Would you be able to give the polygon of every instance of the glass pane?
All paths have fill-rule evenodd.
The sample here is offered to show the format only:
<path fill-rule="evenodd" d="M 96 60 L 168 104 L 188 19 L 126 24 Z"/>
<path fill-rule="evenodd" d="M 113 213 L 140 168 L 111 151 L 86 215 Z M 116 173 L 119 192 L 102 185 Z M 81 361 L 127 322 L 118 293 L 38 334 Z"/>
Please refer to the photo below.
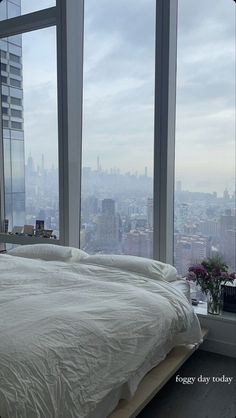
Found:
<path fill-rule="evenodd" d="M 40 1 L 32 0 L 2 0 L 0 4 L 0 20 L 10 19 L 11 18 L 19 16 L 24 14 L 29 13 L 40 10 L 55 6 L 56 4 L 56 0 L 38 0 Z"/>
<path fill-rule="evenodd" d="M 205 257 L 220 253 L 232 271 L 236 270 L 235 255 L 236 220 L 235 203 L 235 24 L 235 3 L 231 1 L 227 2 L 220 0 L 216 2 L 212 0 L 179 0 L 178 68 L 176 154 L 175 230 L 175 264 L 180 274 L 185 275 L 190 265 L 194 262 L 201 260 Z"/>
<path fill-rule="evenodd" d="M 8 230 L 11 231 L 13 227 L 13 204 L 12 200 L 13 198 L 13 194 L 11 193 L 5 193 L 5 218 L 8 219 L 9 224 L 8 226 Z M 17 225 L 15 222 L 14 225 Z"/>
<path fill-rule="evenodd" d="M 15 226 L 20 226 L 24 225 L 25 217 L 25 194 L 23 193 L 13 193 L 12 196 L 12 207 L 13 211 L 12 212 L 14 223 Z"/>
<path fill-rule="evenodd" d="M 20 192 L 25 193 L 25 182 L 24 161 L 24 141 L 12 140 L 11 143 L 11 154 L 12 176 L 12 192 Z"/>
<path fill-rule="evenodd" d="M 10 139 L 6 139 L 6 136 L 3 141 L 4 159 L 4 168 L 5 188 L 5 193 L 11 193 L 12 189 L 12 185 L 11 166 L 11 156 L 10 143 Z"/>
<path fill-rule="evenodd" d="M 58 174 L 58 139 L 57 116 L 57 80 L 56 57 L 56 29 L 53 27 L 32 32 L 21 35 L 22 48 L 15 44 L 15 38 L 12 37 L 2 41 L 5 54 L 1 54 L 1 69 L 3 64 L 6 71 L 6 82 L 2 87 L 2 114 L 3 124 L 10 129 L 3 129 L 4 153 L 5 201 L 5 208 L 6 216 L 9 221 L 9 232 L 15 226 L 22 226 L 26 224 L 35 225 L 36 219 L 45 220 L 45 229 L 53 229 L 53 233 L 59 237 L 59 209 Z M 13 86 L 12 79 L 20 83 Z"/>
<path fill-rule="evenodd" d="M 90 253 L 122 253 L 152 258 L 153 224 L 153 190 L 154 98 L 155 18 L 155 0 L 137 2 L 133 0 L 119 0 L 98 2 L 94 0 L 87 0 L 85 5 L 84 100 L 83 149 L 81 247 Z"/>

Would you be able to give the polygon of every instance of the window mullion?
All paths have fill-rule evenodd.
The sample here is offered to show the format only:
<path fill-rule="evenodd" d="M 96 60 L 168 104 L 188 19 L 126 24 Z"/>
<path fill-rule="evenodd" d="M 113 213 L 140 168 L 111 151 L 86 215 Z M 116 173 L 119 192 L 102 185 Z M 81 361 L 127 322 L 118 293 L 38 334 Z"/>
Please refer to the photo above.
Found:
<path fill-rule="evenodd" d="M 82 143 L 82 113 L 83 91 L 83 37 L 84 15 L 84 4 L 83 0 L 58 0 L 58 11 L 59 15 L 58 24 L 58 96 L 59 134 L 59 196 L 60 218 L 60 235 L 61 243 L 72 246 L 79 247 L 81 183 L 81 165 Z"/>
<path fill-rule="evenodd" d="M 156 5 L 156 25 L 155 90 L 154 131 L 154 241 L 154 258 L 166 262 L 173 263 L 174 194 L 174 159 L 175 137 L 175 115 L 176 93 L 176 62 L 177 40 L 177 0 L 157 0 Z"/>
<path fill-rule="evenodd" d="M 1 221 L 0 230 L 2 233 L 3 229 L 3 220 L 5 217 L 5 206 L 4 187 L 4 170 L 3 145 L 2 125 L 2 112 L 0 108 L 0 223 Z M 0 250 L 3 249 L 3 244 L 0 243 Z"/>
<path fill-rule="evenodd" d="M 24 33 L 56 25 L 57 21 L 57 7 L 52 7 L 47 9 L 38 11 L 24 15 L 15 17 L 13 18 L 4 20 L 0 22 L 0 38 L 5 38 L 5 37 Z"/>

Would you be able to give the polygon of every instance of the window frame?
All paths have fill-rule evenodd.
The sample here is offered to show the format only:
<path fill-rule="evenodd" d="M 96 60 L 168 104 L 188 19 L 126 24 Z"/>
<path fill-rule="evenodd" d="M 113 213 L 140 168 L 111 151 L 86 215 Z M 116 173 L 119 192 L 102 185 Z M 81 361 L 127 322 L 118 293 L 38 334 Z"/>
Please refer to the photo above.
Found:
<path fill-rule="evenodd" d="M 59 195 L 59 225 L 60 235 L 59 240 L 54 240 L 53 243 L 80 247 L 80 223 L 82 156 L 82 123 L 83 101 L 83 48 L 84 26 L 84 0 L 57 0 L 56 6 L 6 20 L 0 22 L 0 39 L 5 37 L 24 33 L 56 25 L 57 37 L 58 127 Z M 153 214 L 154 218 L 153 231 L 153 258 L 166 262 L 173 262 L 174 199 L 174 158 L 175 136 L 176 76 L 177 30 L 177 0 L 156 0 L 156 17 L 155 86 L 154 124 L 154 182 L 153 187 L 154 205 Z M 1 164 L 0 173 L 0 219 L 4 220 L 4 189 L 3 164 Z M 31 243 L 33 238 L 11 236 L 11 242 L 18 243 L 20 238 L 22 244 Z M 3 161 L 3 141 L 0 136 L 0 161 Z M 0 242 L 6 242 L 6 237 L 0 235 Z M 38 239 L 32 242 L 38 243 Z"/>
<path fill-rule="evenodd" d="M 154 226 L 153 241 L 153 258 L 168 263 L 173 264 L 174 256 L 174 245 L 173 241 L 174 221 L 174 191 L 175 169 L 175 130 L 176 108 L 176 84 L 177 62 L 177 32 L 178 0 L 156 0 L 156 43 L 155 66 L 155 93 L 154 116 L 154 186 L 153 222 Z"/>
<path fill-rule="evenodd" d="M 53 26 L 57 26 L 57 10 L 56 6 L 43 10 L 42 10 L 0 21 L 0 39 L 41 29 Z M 1 219 L 0 231 L 2 231 L 5 208 L 5 197 L 4 174 L 4 158 L 3 147 L 2 124 L 2 110 L 0 113 L 0 161 L 1 162 L 0 167 L 0 221 Z M 30 244 L 35 243 L 44 242 L 46 240 L 40 239 L 36 241 L 33 237 L 24 237 L 11 235 L 7 235 L 3 233 L 0 233 L 0 248 L 2 248 L 2 244 L 10 243 L 17 244 Z M 60 240 L 54 240 L 53 243 L 60 243 Z"/>

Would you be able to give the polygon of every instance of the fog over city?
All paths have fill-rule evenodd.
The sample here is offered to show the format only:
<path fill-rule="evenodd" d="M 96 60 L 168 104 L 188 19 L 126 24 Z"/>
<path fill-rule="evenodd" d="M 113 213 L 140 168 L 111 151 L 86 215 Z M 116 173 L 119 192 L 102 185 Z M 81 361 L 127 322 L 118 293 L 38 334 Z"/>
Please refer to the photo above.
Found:
<path fill-rule="evenodd" d="M 89 167 L 83 167 L 83 181 L 81 205 L 80 247 L 91 254 L 100 253 L 126 254 L 152 258 L 153 254 L 153 234 L 155 230 L 153 223 L 153 182 L 146 169 L 142 175 L 129 173 L 122 174 L 119 169 L 103 170 L 100 159 L 98 156 L 96 170 Z M 189 266 L 193 263 L 211 255 L 220 254 L 228 264 L 231 270 L 236 270 L 235 247 L 235 224 L 236 220 L 235 203 L 235 194 L 231 194 L 225 189 L 223 197 L 219 197 L 216 193 L 206 193 L 183 190 L 181 181 L 177 181 L 175 191 L 174 226 L 174 262 L 179 274 L 185 275 Z M 34 224 L 36 219 L 43 219 L 47 228 L 52 228 L 58 237 L 59 231 L 58 188 L 57 171 L 53 169 L 47 170 L 44 166 L 44 156 L 42 156 L 41 164 L 36 168 L 33 157 L 28 158 L 26 169 L 26 219 L 28 224 Z"/>
<path fill-rule="evenodd" d="M 118 168 L 124 173 L 129 171 L 142 173 L 145 165 L 152 176 L 153 164 L 153 133 L 155 1 L 151 0 L 128 1 L 86 0 L 85 7 L 84 95 L 83 152 L 83 165 L 96 169 L 96 158 L 100 154 L 104 169 Z M 235 94 L 234 81 L 235 67 L 235 5 L 233 1 L 217 0 L 199 1 L 179 0 L 179 9 L 176 140 L 176 178 L 181 179 L 187 190 L 216 192 L 222 195 L 225 187 L 234 192 L 234 163 L 235 119 L 234 112 Z M 40 165 L 40 156 L 43 150 L 48 166 L 57 165 L 56 72 L 56 38 L 54 29 L 46 29 L 39 33 L 37 42 L 37 32 L 23 35 L 24 100 L 25 141 L 26 155 L 31 152 Z M 22 2 L 23 10 L 29 11 L 32 2 Z M 33 131 L 37 139 L 31 140 Z M 53 1 L 48 1 L 46 5 L 53 5 Z M 38 118 L 43 120 L 39 127 Z"/>

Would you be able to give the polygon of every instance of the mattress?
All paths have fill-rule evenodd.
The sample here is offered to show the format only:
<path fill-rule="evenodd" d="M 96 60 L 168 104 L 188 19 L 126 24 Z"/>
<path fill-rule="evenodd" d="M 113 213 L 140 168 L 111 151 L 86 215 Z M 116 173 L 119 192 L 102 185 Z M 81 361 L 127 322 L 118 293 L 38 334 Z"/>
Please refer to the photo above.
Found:
<path fill-rule="evenodd" d="M 122 269 L 122 260 L 98 262 L 84 258 L 76 262 L 70 262 L 54 260 L 49 261 L 0 254 L 0 418 L 39 418 L 106 418 L 117 404 L 120 398 L 129 399 L 134 393 L 143 376 L 163 359 L 173 346 L 182 343 L 198 343 L 202 340 L 199 323 L 188 301 L 179 290 L 172 287 L 159 275 L 155 279 L 128 268 L 126 263 Z"/>

